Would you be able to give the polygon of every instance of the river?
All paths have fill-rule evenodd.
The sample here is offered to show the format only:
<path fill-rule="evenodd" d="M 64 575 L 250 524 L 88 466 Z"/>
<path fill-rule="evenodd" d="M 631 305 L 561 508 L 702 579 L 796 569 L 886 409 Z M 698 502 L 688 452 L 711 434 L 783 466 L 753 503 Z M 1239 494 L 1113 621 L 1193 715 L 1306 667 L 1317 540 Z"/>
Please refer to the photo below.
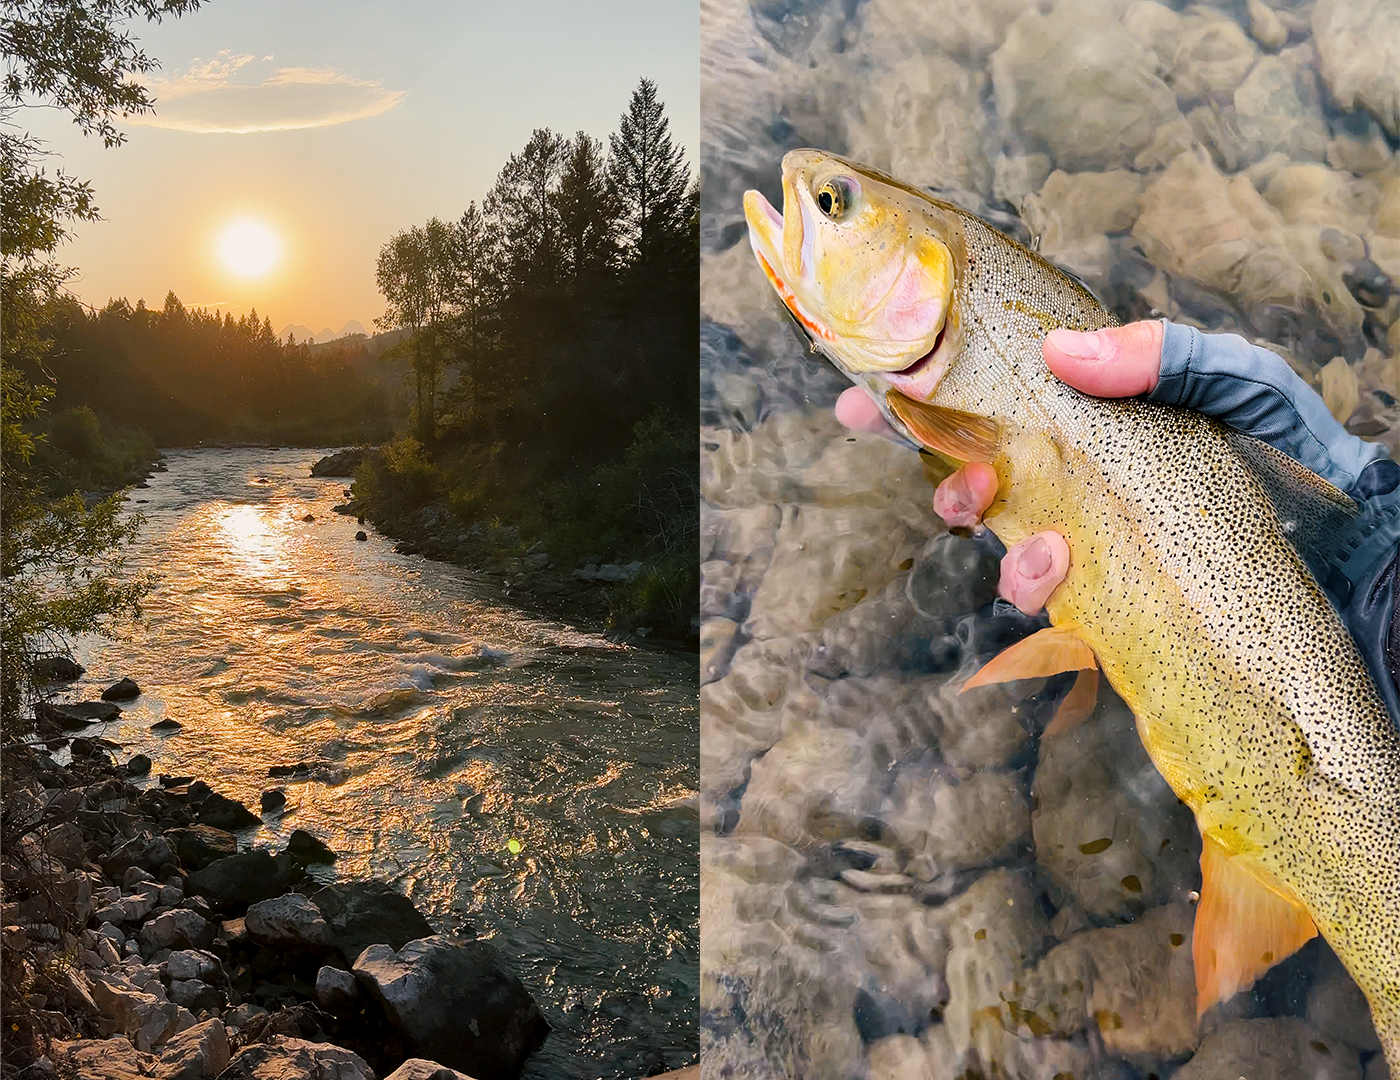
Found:
<path fill-rule="evenodd" d="M 317 451 L 281 449 L 176 450 L 130 505 L 146 517 L 132 561 L 160 575 L 141 622 L 115 639 L 80 642 L 84 698 L 125 674 L 145 691 L 105 735 L 153 758 L 153 773 L 193 774 L 257 810 L 261 791 L 285 785 L 288 809 L 239 835 L 243 844 L 280 845 L 295 827 L 309 830 L 341 855 L 324 879 L 380 878 L 398 885 L 441 932 L 469 925 L 493 942 L 536 999 L 554 1031 L 526 1066 L 525 1077 L 640 1077 L 663 1063 L 673 1068 L 695 1059 L 698 985 L 698 865 L 696 670 L 694 656 L 639 650 L 517 610 L 461 568 L 398 553 L 386 537 L 357 542 L 355 521 L 332 513 L 346 482 L 309 476 Z M 311 764 L 312 780 L 269 780 L 272 765 Z M 163 739 L 148 730 L 160 719 L 178 719 L 184 730 Z"/>

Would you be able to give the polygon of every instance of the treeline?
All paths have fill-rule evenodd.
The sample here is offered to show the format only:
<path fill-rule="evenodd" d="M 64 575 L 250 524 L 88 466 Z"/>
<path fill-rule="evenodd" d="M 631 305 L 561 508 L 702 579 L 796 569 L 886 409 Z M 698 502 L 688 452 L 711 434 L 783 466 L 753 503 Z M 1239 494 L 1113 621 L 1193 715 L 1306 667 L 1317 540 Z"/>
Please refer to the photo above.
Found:
<path fill-rule="evenodd" d="M 674 619 L 693 606 L 698 485 L 698 191 L 682 149 L 674 144 L 654 82 L 642 79 L 607 143 L 580 131 L 570 138 L 541 128 L 507 161 L 480 205 L 472 201 L 457 221 L 431 220 L 393 236 L 380 251 L 376 277 L 388 309 L 377 325 L 409 332 L 393 352 L 408 364 L 415 404 L 410 429 L 392 452 L 372 461 L 358 489 L 380 521 L 432 498 L 448 502 L 465 522 L 492 520 L 518 526 L 523 540 L 546 539 L 557 559 L 594 554 L 650 560 L 654 577 L 638 589 L 639 608 L 667 606 Z"/>
<path fill-rule="evenodd" d="M 114 418 L 145 431 L 158 445 L 185 445 L 225 439 L 320 444 L 375 439 L 386 434 L 383 391 L 331 353 L 314 353 L 306 344 L 292 345 L 276 340 L 270 321 L 253 312 L 238 319 L 203 309 L 187 310 L 172 291 L 159 310 L 117 298 L 100 311 L 89 311 L 70 297 L 56 297 L 46 306 L 45 323 L 52 345 L 43 358 L 43 372 L 33 373 L 54 384 L 53 413 L 86 407 L 105 421 Z"/>
<path fill-rule="evenodd" d="M 388 305 L 379 327 L 411 331 L 399 352 L 410 364 L 415 386 L 415 432 L 426 445 L 440 440 L 528 439 L 544 453 L 579 451 L 588 454 L 625 445 L 631 425 L 660 405 L 688 417 L 697 413 L 698 267 L 697 194 L 682 149 L 673 145 L 654 83 L 643 78 L 607 147 L 583 131 L 569 138 L 541 128 L 505 164 L 480 206 L 473 202 L 455 223 L 435 219 L 395 235 L 380 251 L 376 278 Z"/>

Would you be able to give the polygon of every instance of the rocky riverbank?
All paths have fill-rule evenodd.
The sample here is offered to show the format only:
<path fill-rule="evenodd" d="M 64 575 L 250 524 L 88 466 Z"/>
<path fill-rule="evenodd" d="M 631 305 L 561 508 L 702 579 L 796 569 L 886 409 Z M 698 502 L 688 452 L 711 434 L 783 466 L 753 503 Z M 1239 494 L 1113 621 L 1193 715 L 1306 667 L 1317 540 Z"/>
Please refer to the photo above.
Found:
<path fill-rule="evenodd" d="M 0 972 L 5 992 L 4 1075 L 17 1078 L 211 1080 L 375 1080 L 511 1080 L 550 1029 L 526 990 L 491 944 L 464 931 L 440 935 L 406 897 L 378 881 L 318 882 L 308 869 L 337 858 L 320 840 L 298 829 L 283 850 L 241 849 L 235 831 L 257 824 L 259 815 L 198 779 L 162 775 L 152 781 L 148 758 L 115 759 L 116 745 L 71 731 L 40 744 L 5 747 Z M 46 720 L 51 725 L 83 723 L 70 707 Z M 277 809 L 279 790 L 270 782 L 263 812 Z"/>
<path fill-rule="evenodd" d="M 334 510 L 396 540 L 396 551 L 462 566 L 481 582 L 495 586 L 512 604 L 542 616 L 560 619 L 628 644 L 668 648 L 695 648 L 699 630 L 699 614 L 694 615 L 688 635 L 618 616 L 617 590 L 637 580 L 647 569 L 641 561 L 609 562 L 603 553 L 587 555 L 577 566 L 559 564 L 543 542 L 523 546 L 516 526 L 479 522 L 465 526 L 446 504 L 431 502 L 404 513 L 379 516 L 353 497 L 352 488 L 345 489 L 346 502 Z M 322 458 L 312 468 L 312 476 L 349 478 L 364 459 L 365 449 L 353 447 Z"/>

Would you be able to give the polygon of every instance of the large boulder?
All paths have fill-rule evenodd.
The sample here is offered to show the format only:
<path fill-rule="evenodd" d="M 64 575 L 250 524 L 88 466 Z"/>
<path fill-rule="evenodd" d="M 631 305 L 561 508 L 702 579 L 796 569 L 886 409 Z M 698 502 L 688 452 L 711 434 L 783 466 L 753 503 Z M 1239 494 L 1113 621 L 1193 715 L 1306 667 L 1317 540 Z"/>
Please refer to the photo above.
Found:
<path fill-rule="evenodd" d="M 329 928 L 319 908 L 309 898 L 297 893 L 290 893 L 249 905 L 245 916 L 245 926 L 250 937 L 258 944 L 277 950 L 329 949 L 333 945 Z"/>
<path fill-rule="evenodd" d="M 190 874 L 188 881 L 188 891 L 204 896 L 216 905 L 250 904 L 280 895 L 285 892 L 290 880 L 290 859 L 274 858 L 267 850 L 255 850 L 221 858 Z"/>
<path fill-rule="evenodd" d="M 237 854 L 237 841 L 233 834 L 225 830 L 202 824 L 197 824 L 189 827 L 170 829 L 164 835 L 171 842 L 182 865 L 187 870 L 200 870 L 216 860 Z"/>
<path fill-rule="evenodd" d="M 472 1078 L 461 1072 L 422 1058 L 409 1058 L 384 1080 L 472 1080 Z"/>
<path fill-rule="evenodd" d="M 367 452 L 367 448 L 357 447 L 340 451 L 322 458 L 313 465 L 311 473 L 312 477 L 352 477 L 356 468 L 361 464 Z"/>
<path fill-rule="evenodd" d="M 155 1060 L 151 1055 L 140 1052 L 124 1037 L 118 1035 L 105 1039 L 83 1039 L 72 1042 L 55 1041 L 53 1045 L 53 1060 L 59 1071 L 59 1075 L 81 1077 L 85 1080 L 140 1080 L 151 1075 Z"/>
<path fill-rule="evenodd" d="M 240 1051 L 219 1076 L 219 1080 L 374 1080 L 374 1072 L 362 1058 L 348 1050 L 333 1045 L 274 1035 L 268 1041 L 254 1044 Z"/>
<path fill-rule="evenodd" d="M 145 923 L 140 932 L 139 939 L 143 953 L 149 955 L 165 949 L 204 949 L 211 944 L 214 934 L 214 926 L 196 911 L 182 908 L 164 913 Z"/>
<path fill-rule="evenodd" d="M 404 1037 L 412 1052 L 484 1080 L 515 1080 L 526 1058 L 545 1040 L 550 1028 L 521 982 L 505 968 L 494 948 L 486 941 L 464 941 L 437 935 L 408 943 L 397 951 L 383 944 L 369 946 L 354 964 L 354 973 L 382 1005 L 388 1018 Z"/>
<path fill-rule="evenodd" d="M 181 1032 L 170 1039 L 161 1050 L 160 1061 L 149 1074 L 160 1080 L 206 1080 L 218 1077 L 229 1063 L 231 1054 L 227 1032 L 221 1019 L 213 1018 Z"/>
<path fill-rule="evenodd" d="M 371 880 L 339 883 L 328 886 L 312 894 L 311 899 L 324 916 L 334 943 L 346 961 L 352 964 L 370 944 L 387 944 L 398 950 L 412 940 L 431 936 L 435 931 L 410 900 L 385 883 Z"/>

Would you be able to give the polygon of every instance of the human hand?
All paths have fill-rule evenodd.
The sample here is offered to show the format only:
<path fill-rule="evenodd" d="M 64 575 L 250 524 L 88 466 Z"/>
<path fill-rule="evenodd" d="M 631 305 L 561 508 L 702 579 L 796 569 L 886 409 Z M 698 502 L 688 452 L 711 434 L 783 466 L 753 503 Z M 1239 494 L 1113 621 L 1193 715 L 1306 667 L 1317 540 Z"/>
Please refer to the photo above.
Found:
<path fill-rule="evenodd" d="M 1043 343 L 1043 355 L 1049 369 L 1060 380 L 1081 391 L 1099 397 L 1128 397 L 1150 392 L 1158 383 L 1164 330 L 1161 321 L 1151 320 L 1086 333 L 1063 329 L 1052 330 Z M 1068 572 L 1069 546 L 1058 532 L 1045 531 L 1009 548 L 1002 560 L 998 594 L 1028 615 L 1037 613 Z M 934 496 L 934 510 L 951 526 L 975 526 L 996 497 L 997 483 L 995 471 L 985 463 L 973 462 L 957 470 L 940 484 Z M 866 391 L 854 386 L 839 396 L 835 411 L 837 419 L 849 429 L 894 437 L 893 432 Z"/>

